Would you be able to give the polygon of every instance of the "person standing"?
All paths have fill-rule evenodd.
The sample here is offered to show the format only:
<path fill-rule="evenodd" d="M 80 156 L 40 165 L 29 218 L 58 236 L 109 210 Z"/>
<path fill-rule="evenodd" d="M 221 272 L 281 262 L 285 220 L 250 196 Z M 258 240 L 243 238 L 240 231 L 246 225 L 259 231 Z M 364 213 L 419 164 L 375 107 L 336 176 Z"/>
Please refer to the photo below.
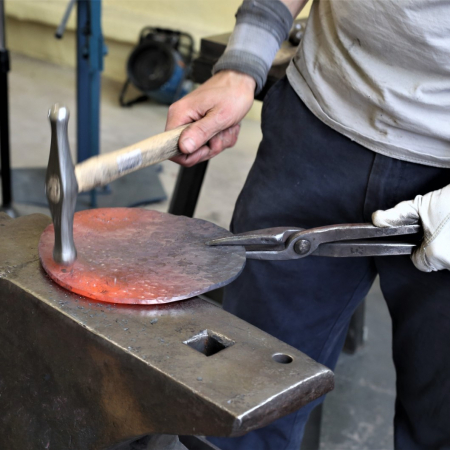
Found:
<path fill-rule="evenodd" d="M 307 258 L 294 261 L 249 261 L 242 275 L 225 290 L 224 308 L 295 347 L 333 370 L 343 345 L 350 318 L 378 275 L 393 322 L 393 358 L 397 374 L 397 393 L 394 424 L 396 450 L 450 449 L 450 440 L 450 120 L 450 0 L 314 0 L 304 36 L 284 78 L 271 89 L 264 100 L 261 127 L 264 135 L 255 161 L 236 204 L 231 227 L 234 233 L 279 226 L 309 227 L 372 221 L 377 227 L 421 223 L 424 231 L 423 243 L 411 256 L 356 258 Z M 181 136 L 179 146 L 184 154 L 173 160 L 187 167 L 211 158 L 237 142 L 240 123 L 252 105 L 254 95 L 262 89 L 275 54 L 307 0 L 245 0 L 236 15 L 236 25 L 223 56 L 214 67 L 214 77 L 169 108 L 167 130 L 192 122 Z M 307 416 L 322 398 L 266 427 L 239 438 L 212 439 L 222 450 L 299 450 Z"/>

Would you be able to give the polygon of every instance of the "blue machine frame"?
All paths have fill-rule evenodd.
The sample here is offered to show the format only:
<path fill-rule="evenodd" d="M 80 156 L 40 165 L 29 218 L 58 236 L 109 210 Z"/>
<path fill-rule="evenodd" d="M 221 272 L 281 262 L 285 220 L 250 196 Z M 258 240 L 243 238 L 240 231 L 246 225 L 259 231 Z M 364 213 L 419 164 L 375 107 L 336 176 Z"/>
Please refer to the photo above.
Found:
<path fill-rule="evenodd" d="M 77 4 L 77 27 L 76 31 L 77 49 L 77 163 L 81 162 L 100 153 L 100 112 L 101 74 L 104 66 L 103 61 L 107 51 L 104 41 L 101 24 L 102 4 L 101 0 L 70 0 L 65 13 L 55 35 L 58 39 L 63 36 L 68 20 L 74 5 Z M 125 181 L 125 176 L 119 189 L 115 189 L 107 186 L 100 190 L 93 190 L 89 193 L 90 197 L 89 206 L 93 208 L 97 207 L 99 202 L 105 204 L 105 199 L 114 199 L 122 203 L 134 205 L 164 200 L 166 196 L 161 185 L 157 196 L 152 198 L 136 197 L 136 189 L 124 189 L 125 186 L 139 182 L 134 175 L 133 180 Z"/>
<path fill-rule="evenodd" d="M 77 161 L 80 162 L 99 154 L 100 150 L 100 108 L 101 76 L 104 66 L 103 60 L 107 52 L 102 32 L 101 21 L 101 15 L 102 7 L 101 0 L 77 0 Z M 91 193 L 91 206 L 96 207 L 96 193 L 94 189 Z"/>

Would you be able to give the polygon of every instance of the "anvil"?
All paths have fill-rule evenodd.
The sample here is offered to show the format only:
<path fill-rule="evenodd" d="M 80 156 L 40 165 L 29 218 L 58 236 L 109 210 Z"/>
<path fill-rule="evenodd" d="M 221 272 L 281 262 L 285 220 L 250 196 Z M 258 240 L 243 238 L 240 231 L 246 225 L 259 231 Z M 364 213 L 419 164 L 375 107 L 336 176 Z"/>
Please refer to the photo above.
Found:
<path fill-rule="evenodd" d="M 37 214 L 14 219 L 0 213 L 0 448 L 9 450 L 36 449 L 101 449 L 118 441 L 148 433 L 181 435 L 238 436 L 268 424 L 330 391 L 333 386 L 333 373 L 299 351 L 203 299 L 197 297 L 172 304 L 145 306 L 127 306 L 99 303 L 66 291 L 50 280 L 40 266 L 37 249 L 40 234 L 51 221 L 49 217 Z"/>

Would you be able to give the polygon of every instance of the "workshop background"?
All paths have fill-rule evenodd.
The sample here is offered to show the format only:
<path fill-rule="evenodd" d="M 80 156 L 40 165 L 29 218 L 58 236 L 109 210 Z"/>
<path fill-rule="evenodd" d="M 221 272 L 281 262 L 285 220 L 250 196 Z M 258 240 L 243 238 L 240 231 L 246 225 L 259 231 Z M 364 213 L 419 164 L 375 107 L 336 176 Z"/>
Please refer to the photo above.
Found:
<path fill-rule="evenodd" d="M 63 40 L 55 39 L 54 34 L 67 6 L 67 0 L 5 0 L 6 14 L 7 46 L 11 50 L 10 93 L 10 132 L 12 169 L 47 166 L 50 135 L 47 114 L 48 107 L 57 101 L 65 103 L 71 109 L 72 117 L 69 127 L 69 137 L 75 160 L 76 140 L 75 126 L 76 109 L 75 74 L 76 56 L 75 13 L 71 16 Z M 102 27 L 108 51 L 102 76 L 101 117 L 100 139 L 102 152 L 110 152 L 163 131 L 168 107 L 151 101 L 138 104 L 129 109 L 120 107 L 118 97 L 126 76 L 126 62 L 137 41 L 140 30 L 146 26 L 164 27 L 189 32 L 194 37 L 197 51 L 202 37 L 230 32 L 234 24 L 234 15 L 242 0 L 102 0 Z M 390 356 L 391 334 L 389 315 L 376 285 L 367 298 L 365 345 L 353 355 L 343 353 L 336 370 L 336 387 L 324 403 L 320 440 L 320 450 L 391 450 L 393 435 L 392 422 L 395 397 L 395 376 Z M 225 152 L 210 163 L 202 189 L 195 216 L 228 227 L 235 201 L 254 158 L 261 135 L 259 124 L 261 102 L 255 102 L 255 106 L 244 122 L 237 146 Z M 167 212 L 179 168 L 173 163 L 164 161 L 159 177 L 167 196 L 167 200 L 151 205 L 151 209 Z M 49 211 L 43 207 L 24 203 L 13 205 L 19 214 Z M 308 9 L 301 14 L 307 16 Z"/>
<path fill-rule="evenodd" d="M 108 56 L 105 60 L 104 77 L 122 83 L 126 75 L 126 62 L 137 40 L 140 30 L 147 26 L 152 26 L 186 31 L 194 37 L 198 50 L 201 37 L 230 32 L 234 25 L 234 16 L 242 0 L 230 0 L 226 1 L 214 0 L 207 1 L 203 0 L 102 0 L 102 25 L 105 42 L 108 48 Z M 14 52 L 67 67 L 76 67 L 76 38 L 75 29 L 76 25 L 75 14 L 70 17 L 64 39 L 60 41 L 54 40 L 54 31 L 59 24 L 67 6 L 67 0 L 11 0 L 5 2 L 6 14 L 8 18 L 7 37 L 9 49 Z M 258 102 L 249 117 L 259 119 L 260 105 Z M 299 17 L 307 17 L 311 5 L 307 5 Z"/>

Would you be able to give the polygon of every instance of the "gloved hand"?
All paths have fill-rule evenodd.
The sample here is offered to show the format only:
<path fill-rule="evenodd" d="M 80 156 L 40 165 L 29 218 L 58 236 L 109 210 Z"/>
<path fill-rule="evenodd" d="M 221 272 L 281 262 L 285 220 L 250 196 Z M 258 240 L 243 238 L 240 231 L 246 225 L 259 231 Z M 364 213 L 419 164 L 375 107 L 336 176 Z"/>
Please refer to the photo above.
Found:
<path fill-rule="evenodd" d="M 420 270 L 426 272 L 436 271 L 444 269 L 450 270 L 450 185 L 442 189 L 427 194 L 423 196 L 419 195 L 413 200 L 401 202 L 393 208 L 385 211 L 376 211 L 372 216 L 373 225 L 380 227 L 396 226 L 403 225 L 421 223 L 424 231 L 424 238 L 422 244 L 412 255 L 412 260 L 415 266 Z"/>

